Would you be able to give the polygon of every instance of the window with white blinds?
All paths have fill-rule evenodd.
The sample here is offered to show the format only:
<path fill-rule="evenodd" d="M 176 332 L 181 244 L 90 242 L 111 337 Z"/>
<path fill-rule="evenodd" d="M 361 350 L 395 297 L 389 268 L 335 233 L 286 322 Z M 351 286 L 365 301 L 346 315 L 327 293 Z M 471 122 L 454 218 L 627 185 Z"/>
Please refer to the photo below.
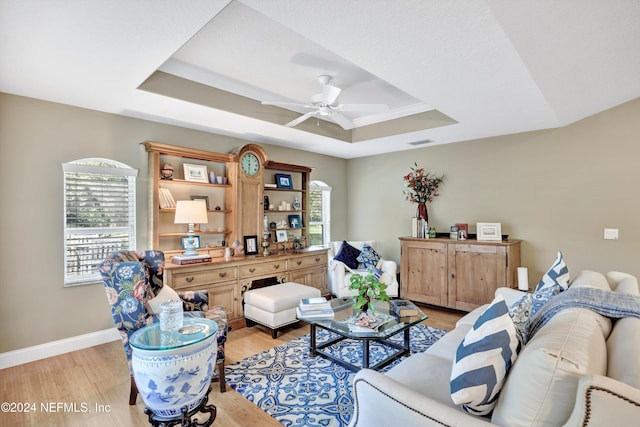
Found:
<path fill-rule="evenodd" d="M 310 182 L 309 191 L 309 233 L 310 245 L 327 245 L 330 241 L 330 204 L 331 188 L 325 182 L 315 180 Z"/>
<path fill-rule="evenodd" d="M 98 265 L 112 252 L 122 249 L 134 249 L 136 244 L 136 178 L 138 171 L 122 163 L 107 159 L 90 158 L 78 160 L 63 164 L 64 188 L 64 280 L 65 286 L 93 283 L 101 279 L 97 269 Z"/>

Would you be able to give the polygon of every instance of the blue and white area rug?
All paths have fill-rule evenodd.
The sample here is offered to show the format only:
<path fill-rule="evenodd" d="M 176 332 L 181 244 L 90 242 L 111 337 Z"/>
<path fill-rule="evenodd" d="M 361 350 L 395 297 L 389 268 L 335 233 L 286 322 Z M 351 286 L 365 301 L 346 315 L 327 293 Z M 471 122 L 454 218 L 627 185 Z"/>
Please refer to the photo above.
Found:
<path fill-rule="evenodd" d="M 309 357 L 309 335 L 305 335 L 282 345 L 247 358 L 235 364 L 226 366 L 226 381 L 235 390 L 258 406 L 285 426 L 306 427 L 340 427 L 347 426 L 353 414 L 353 401 L 352 384 L 355 373 L 321 357 Z M 412 353 L 423 352 L 443 335 L 445 331 L 422 325 L 416 325 L 410 329 Z M 344 340 L 324 350 L 329 351 L 345 359 L 356 362 L 361 360 L 361 345 L 359 341 Z M 381 345 L 372 343 L 370 351 L 371 365 L 387 356 L 390 349 Z M 323 330 L 318 330 L 318 344 L 327 340 L 334 335 Z M 404 335 L 400 333 L 390 341 L 401 343 Z M 400 358 L 384 368 L 383 372 L 400 362 Z"/>

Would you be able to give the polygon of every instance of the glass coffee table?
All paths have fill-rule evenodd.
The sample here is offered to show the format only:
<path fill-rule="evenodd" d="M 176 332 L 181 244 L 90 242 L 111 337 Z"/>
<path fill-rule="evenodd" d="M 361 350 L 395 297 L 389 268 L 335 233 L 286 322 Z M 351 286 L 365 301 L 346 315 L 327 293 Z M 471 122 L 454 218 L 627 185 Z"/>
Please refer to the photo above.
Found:
<path fill-rule="evenodd" d="M 307 317 L 299 316 L 298 319 L 310 324 L 310 355 L 315 356 L 319 355 L 348 369 L 356 372 L 364 368 L 379 370 L 393 361 L 402 356 L 410 354 L 410 327 L 427 319 L 427 315 L 420 311 L 417 316 L 405 317 L 398 317 L 390 314 L 388 303 L 378 301 L 375 305 L 375 313 L 386 316 L 387 320 L 376 330 L 367 330 L 363 328 L 354 329 L 352 320 L 354 314 L 351 306 L 352 298 L 335 298 L 330 301 L 334 313 L 333 317 Z M 362 354 L 361 366 L 356 365 L 324 350 L 339 342 L 347 339 L 361 342 Z M 395 350 L 388 356 L 378 361 L 374 365 L 370 365 L 370 343 L 377 343 Z M 317 339 L 318 328 L 332 332 L 338 336 L 318 344 Z M 402 332 L 403 339 L 402 344 L 388 340 Z"/>

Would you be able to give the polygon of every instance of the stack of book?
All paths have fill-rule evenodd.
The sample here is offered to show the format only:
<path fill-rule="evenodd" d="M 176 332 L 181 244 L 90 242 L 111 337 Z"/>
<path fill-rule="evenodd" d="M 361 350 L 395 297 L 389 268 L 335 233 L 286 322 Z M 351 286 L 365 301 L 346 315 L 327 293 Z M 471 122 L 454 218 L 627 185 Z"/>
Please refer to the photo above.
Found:
<path fill-rule="evenodd" d="M 420 312 L 419 308 L 412 302 L 408 300 L 397 299 L 389 301 L 390 311 L 399 317 L 417 316 Z"/>
<path fill-rule="evenodd" d="M 172 256 L 172 263 L 175 264 L 180 265 L 195 264 L 200 263 L 211 262 L 212 258 L 208 255 L 198 255 L 194 256 Z"/>
<path fill-rule="evenodd" d="M 298 317 L 305 318 L 333 318 L 334 314 L 334 311 L 329 301 L 322 297 L 318 297 L 316 298 L 308 298 L 302 299 L 296 309 Z"/>
<path fill-rule="evenodd" d="M 163 209 L 168 209 L 175 208 L 176 204 L 174 199 L 171 193 L 168 189 L 161 187 L 159 187 L 159 200 L 160 208 Z"/>

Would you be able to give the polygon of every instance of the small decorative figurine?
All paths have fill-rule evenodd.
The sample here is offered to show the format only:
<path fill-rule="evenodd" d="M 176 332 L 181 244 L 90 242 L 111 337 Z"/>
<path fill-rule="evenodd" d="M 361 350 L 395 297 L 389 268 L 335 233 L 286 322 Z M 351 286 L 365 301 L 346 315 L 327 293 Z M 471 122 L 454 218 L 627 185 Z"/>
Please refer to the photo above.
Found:
<path fill-rule="evenodd" d="M 293 209 L 296 210 L 300 210 L 301 208 L 301 203 L 298 197 L 296 196 L 293 203 Z"/>
<path fill-rule="evenodd" d="M 172 180 L 173 178 L 174 170 L 173 166 L 169 163 L 164 163 L 161 167 L 160 171 L 160 175 L 161 179 L 166 180 Z"/>

